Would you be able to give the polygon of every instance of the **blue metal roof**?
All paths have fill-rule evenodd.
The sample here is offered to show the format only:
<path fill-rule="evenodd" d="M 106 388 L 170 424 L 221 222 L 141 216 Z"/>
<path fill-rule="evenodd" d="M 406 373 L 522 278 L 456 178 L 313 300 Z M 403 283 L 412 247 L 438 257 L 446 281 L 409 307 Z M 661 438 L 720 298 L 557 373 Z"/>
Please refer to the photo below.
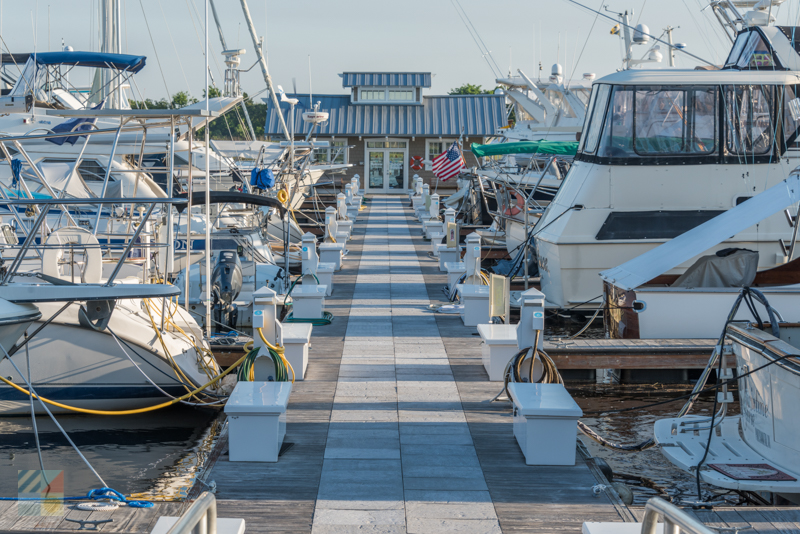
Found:
<path fill-rule="evenodd" d="M 137 73 L 144 68 L 146 60 L 146 56 L 141 56 L 95 52 L 77 51 L 65 51 L 63 52 L 47 52 L 31 54 L 31 57 L 35 57 L 36 63 L 43 65 L 77 65 L 86 67 L 107 68 L 112 68 L 133 73 Z"/>
<path fill-rule="evenodd" d="M 347 88 L 357 86 L 387 86 L 420 87 L 429 88 L 431 85 L 431 73 L 427 72 L 345 72 L 340 75 L 343 79 L 343 87 Z"/>
<path fill-rule="evenodd" d="M 320 110 L 330 113 L 329 120 L 315 129 L 315 135 L 324 136 L 356 135 L 445 136 L 457 136 L 462 133 L 467 136 L 495 136 L 499 127 L 507 125 L 505 95 L 460 95 L 423 97 L 423 105 L 355 104 L 351 103 L 350 95 L 321 95 L 313 94 L 314 103 L 321 102 Z M 295 134 L 307 134 L 311 125 L 302 120 L 302 113 L 309 110 L 309 95 L 288 95 L 300 100 L 295 111 Z M 265 129 L 267 135 L 284 135 L 271 102 L 264 99 L 268 105 Z M 286 122 L 290 120 L 288 103 L 280 103 Z"/>

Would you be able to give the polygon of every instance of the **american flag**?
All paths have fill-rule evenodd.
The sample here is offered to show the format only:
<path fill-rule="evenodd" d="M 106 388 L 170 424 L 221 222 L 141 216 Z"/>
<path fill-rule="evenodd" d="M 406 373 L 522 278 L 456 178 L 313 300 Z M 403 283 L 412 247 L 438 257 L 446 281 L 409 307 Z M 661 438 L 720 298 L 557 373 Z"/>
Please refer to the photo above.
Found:
<path fill-rule="evenodd" d="M 432 169 L 437 178 L 445 181 L 459 173 L 462 169 L 466 167 L 464 159 L 458 146 L 458 142 L 454 142 L 449 149 L 438 156 L 433 160 Z"/>

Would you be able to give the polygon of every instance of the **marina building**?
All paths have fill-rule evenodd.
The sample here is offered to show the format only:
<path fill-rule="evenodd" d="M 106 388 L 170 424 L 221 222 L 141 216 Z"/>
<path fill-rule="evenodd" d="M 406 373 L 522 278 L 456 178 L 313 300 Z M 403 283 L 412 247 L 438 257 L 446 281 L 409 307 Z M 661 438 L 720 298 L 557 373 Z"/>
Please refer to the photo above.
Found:
<path fill-rule="evenodd" d="M 313 137 L 319 141 L 330 141 L 330 148 L 318 151 L 317 161 L 352 164 L 343 177 L 348 179 L 357 174 L 362 177 L 362 183 L 370 193 L 403 193 L 407 191 L 412 177 L 417 174 L 433 187 L 437 181 L 431 169 L 433 159 L 461 137 L 467 168 L 477 164 L 475 157 L 468 151 L 470 143 L 483 143 L 507 123 L 505 96 L 501 94 L 473 95 L 429 95 L 425 93 L 431 86 L 432 74 L 428 72 L 345 72 L 340 75 L 344 92 L 340 94 L 297 94 L 288 96 L 299 100 L 294 113 L 294 133 L 297 140 L 305 139 L 312 125 L 302 119 L 302 115 L 319 103 L 319 110 L 330 113 L 329 120 L 316 127 Z M 271 102 L 265 99 L 268 105 L 265 128 L 266 135 L 277 139 L 283 135 L 279 119 Z M 292 120 L 288 103 L 283 102 L 280 107 L 287 123 Z M 455 187 L 455 180 L 438 184 L 441 187 Z"/>

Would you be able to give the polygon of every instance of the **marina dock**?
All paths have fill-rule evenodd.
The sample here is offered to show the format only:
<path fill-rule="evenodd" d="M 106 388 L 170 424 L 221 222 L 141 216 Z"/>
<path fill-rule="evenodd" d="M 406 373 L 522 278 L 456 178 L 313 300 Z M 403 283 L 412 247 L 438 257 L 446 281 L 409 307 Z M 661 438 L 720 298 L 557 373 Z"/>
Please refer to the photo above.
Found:
<path fill-rule="evenodd" d="M 502 385 L 488 382 L 481 360 L 480 342 L 456 315 L 434 314 L 428 306 L 442 302 L 442 275 L 427 253 L 428 245 L 413 228 L 412 214 L 400 197 L 374 196 L 356 224 L 343 270 L 337 274 L 337 290 L 326 306 L 337 318 L 327 327 L 314 329 L 310 362 L 305 381 L 295 383 L 289 405 L 286 438 L 278 463 L 232 463 L 227 456 L 227 434 L 223 431 L 207 467 L 189 494 L 190 499 L 212 487 L 217 495 L 219 517 L 245 518 L 248 532 L 268 532 L 328 534 L 350 532 L 399 533 L 470 532 L 481 533 L 516 532 L 525 533 L 580 532 L 583 522 L 630 522 L 641 520 L 642 509 L 625 506 L 612 489 L 601 489 L 596 496 L 592 487 L 607 482 L 578 439 L 576 465 L 567 467 L 527 466 L 512 432 L 510 404 L 490 401 Z M 149 533 L 161 515 L 179 516 L 189 503 L 158 503 L 151 509 L 120 508 L 112 512 L 83 512 L 65 506 L 63 515 L 47 517 L 20 517 L 17 503 L 1 502 L 0 532 L 63 532 L 79 530 L 80 524 L 66 520 L 114 520 L 98 527 L 105 532 Z M 759 532 L 787 532 L 800 527 L 798 508 L 699 510 L 695 515 L 710 526 L 753 526 Z"/>
<path fill-rule="evenodd" d="M 595 497 L 590 489 L 599 482 L 581 455 L 576 467 L 554 468 L 527 467 L 512 433 L 510 404 L 489 402 L 500 386 L 487 382 L 480 358 L 480 343 L 456 316 L 435 316 L 427 307 L 442 299 L 436 263 L 427 257 L 428 244 L 410 228 L 413 223 L 401 197 L 372 197 L 368 213 L 362 212 L 348 246 L 350 251 L 344 268 L 337 276 L 337 291 L 326 306 L 337 316 L 332 325 L 314 331 L 307 379 L 296 384 L 289 404 L 286 442 L 293 443 L 276 464 L 234 464 L 223 453 L 204 479 L 215 482 L 221 517 L 245 517 L 250 532 L 482 532 L 534 532 L 579 532 L 582 521 L 622 521 L 624 511 L 606 495 Z"/>

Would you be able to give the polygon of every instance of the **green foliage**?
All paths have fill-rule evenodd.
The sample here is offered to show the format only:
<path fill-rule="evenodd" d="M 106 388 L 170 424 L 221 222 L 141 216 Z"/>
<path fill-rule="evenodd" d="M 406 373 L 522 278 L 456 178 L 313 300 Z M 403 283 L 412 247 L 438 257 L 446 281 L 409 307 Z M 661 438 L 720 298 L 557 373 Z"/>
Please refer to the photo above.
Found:
<path fill-rule="evenodd" d="M 211 122 L 210 129 L 210 138 L 221 140 L 239 140 L 250 138 L 249 128 L 240 103 L 231 109 L 224 115 Z M 158 100 L 146 99 L 142 101 L 130 100 L 131 109 L 173 109 L 199 102 L 184 90 L 173 95 L 170 101 L 163 99 Z M 263 140 L 267 108 L 267 104 L 250 101 L 246 92 L 243 96 L 247 110 L 257 137 Z M 209 98 L 221 97 L 222 93 L 220 89 L 213 87 L 208 87 Z M 197 138 L 202 139 L 206 133 L 203 128 L 196 133 Z M 206 91 L 204 89 L 202 98 L 205 98 Z"/>
<path fill-rule="evenodd" d="M 470 95 L 491 94 L 495 91 L 491 89 L 484 90 L 480 85 L 475 85 L 466 83 L 461 86 L 450 90 L 447 94 L 454 95 Z"/>

